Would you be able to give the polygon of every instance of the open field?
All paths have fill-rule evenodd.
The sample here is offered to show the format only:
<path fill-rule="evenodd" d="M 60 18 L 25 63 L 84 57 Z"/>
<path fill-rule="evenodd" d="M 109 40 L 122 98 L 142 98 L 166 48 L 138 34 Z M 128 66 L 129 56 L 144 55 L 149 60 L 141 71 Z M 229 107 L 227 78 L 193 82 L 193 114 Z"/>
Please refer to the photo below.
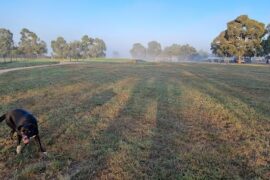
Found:
<path fill-rule="evenodd" d="M 0 70 L 2 69 L 6 69 L 24 67 L 37 66 L 41 65 L 45 65 L 56 64 L 60 62 L 71 62 L 67 59 L 63 60 L 64 59 L 20 59 L 11 61 L 8 59 L 7 58 L 6 62 L 2 59 L 0 59 Z M 124 63 L 133 62 L 129 59 L 125 59 L 107 58 L 95 58 L 91 59 L 81 59 L 77 60 L 73 59 L 71 61 L 73 62 L 111 62 Z"/>
<path fill-rule="evenodd" d="M 5 63 L 3 59 L 0 59 L 0 70 L 2 69 L 6 69 L 22 67 L 36 66 L 40 65 L 44 65 L 55 64 L 59 63 L 59 60 L 43 59 L 25 59 L 13 60 L 11 63 L 9 59 L 7 59 Z"/>
<path fill-rule="evenodd" d="M 15 108 L 24 108 L 30 110 L 39 118 L 41 139 L 49 154 L 48 158 L 42 159 L 34 142 L 23 151 L 22 155 L 15 156 L 16 142 L 8 138 L 9 130 L 3 122 L 0 126 L 0 173 L 2 178 L 37 179 L 47 178 L 52 179 L 68 178 L 75 179 L 99 178 L 120 179 L 233 179 L 241 178 L 248 179 L 269 179 L 270 173 L 270 66 L 195 64 L 169 64 L 147 63 L 138 64 L 126 63 L 98 63 L 92 62 L 87 64 L 67 65 L 11 72 L 0 75 L 0 113 Z"/>

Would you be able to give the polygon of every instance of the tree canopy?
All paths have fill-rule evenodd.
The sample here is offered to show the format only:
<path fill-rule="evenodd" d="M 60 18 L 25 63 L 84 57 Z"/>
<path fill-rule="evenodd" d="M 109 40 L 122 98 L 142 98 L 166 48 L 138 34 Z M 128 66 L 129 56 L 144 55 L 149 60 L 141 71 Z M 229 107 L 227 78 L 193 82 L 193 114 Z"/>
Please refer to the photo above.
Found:
<path fill-rule="evenodd" d="M 0 30 L 0 56 L 5 57 L 3 58 L 7 57 L 7 56 L 12 54 L 12 50 L 14 45 L 13 39 L 13 35 L 9 30 L 2 28 Z"/>
<path fill-rule="evenodd" d="M 162 53 L 162 49 L 161 44 L 156 41 L 152 41 L 148 43 L 147 54 L 147 58 L 150 59 L 154 59 Z"/>
<path fill-rule="evenodd" d="M 266 29 L 266 34 L 265 39 L 262 41 L 263 53 L 261 54 L 265 55 L 269 55 L 270 53 L 270 24 L 269 24 Z"/>
<path fill-rule="evenodd" d="M 193 59 L 191 58 L 197 54 L 197 50 L 193 47 L 187 44 L 186 45 L 174 44 L 170 45 L 172 46 L 165 47 L 164 51 L 163 52 L 163 56 L 170 59 L 174 58 L 178 60 L 188 60 Z"/>
<path fill-rule="evenodd" d="M 265 25 L 262 23 L 252 19 L 245 15 L 242 15 L 227 24 L 227 28 L 225 31 L 221 32 L 219 36 L 214 39 L 211 45 L 211 49 L 213 53 L 219 56 L 226 57 L 236 56 L 240 59 L 244 56 L 252 57 L 257 55 L 261 53 L 263 49 L 261 42 L 262 38 L 265 34 Z"/>
<path fill-rule="evenodd" d="M 28 30 L 29 29 L 23 28 L 21 32 L 21 38 L 19 44 L 19 49 L 21 52 L 23 54 L 27 56 L 34 56 L 42 55 L 46 53 L 47 53 L 47 49 L 46 44 L 44 41 L 40 40 L 40 39 L 35 33 Z"/>
<path fill-rule="evenodd" d="M 59 37 L 51 42 L 51 46 L 53 51 L 53 55 L 56 57 L 61 58 L 72 58 L 77 59 L 82 58 L 87 59 L 85 58 L 90 58 L 105 57 L 106 55 L 106 46 L 105 42 L 101 39 L 97 38 L 92 38 L 87 35 L 84 35 L 81 39 L 80 41 L 76 40 L 72 42 L 68 43 L 67 43 L 63 37 Z"/>
<path fill-rule="evenodd" d="M 63 37 L 59 37 L 55 40 L 51 41 L 51 47 L 53 51 L 53 56 L 57 58 L 66 58 L 68 57 L 69 49 L 68 45 L 66 41 Z"/>
<path fill-rule="evenodd" d="M 193 58 L 194 57 L 198 55 L 197 50 L 193 47 L 187 44 L 185 45 L 175 44 L 171 44 L 173 45 L 164 48 L 164 51 L 162 48 L 161 44 L 156 41 L 152 41 L 148 43 L 148 47 L 146 49 L 142 44 L 138 43 L 135 43 L 130 51 L 131 54 L 133 58 L 143 59 L 147 59 L 153 61 L 157 60 L 159 61 L 163 61 L 175 59 L 178 61 L 183 60 L 192 60 Z"/>
<path fill-rule="evenodd" d="M 139 43 L 135 43 L 130 51 L 131 54 L 133 58 L 140 59 L 145 59 L 146 57 L 146 49 L 143 45 Z"/>

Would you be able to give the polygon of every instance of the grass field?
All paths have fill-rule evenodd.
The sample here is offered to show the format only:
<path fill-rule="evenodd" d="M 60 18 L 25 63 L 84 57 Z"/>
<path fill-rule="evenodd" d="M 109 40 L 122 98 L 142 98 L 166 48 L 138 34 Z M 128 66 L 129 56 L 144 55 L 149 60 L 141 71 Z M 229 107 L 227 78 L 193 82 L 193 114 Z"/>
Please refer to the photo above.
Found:
<path fill-rule="evenodd" d="M 67 59 L 63 60 L 64 59 L 20 59 L 11 61 L 9 60 L 4 61 L 3 59 L 0 59 L 0 70 L 2 69 L 6 69 L 22 67 L 28 67 L 33 66 L 44 65 L 57 64 L 61 62 L 71 62 Z M 72 59 L 71 61 L 73 62 L 103 62 L 120 63 L 126 63 L 135 62 L 128 59 L 123 59 L 125 58 L 120 59 L 112 58 L 94 58 L 92 59 L 77 59 L 79 60 Z"/>
<path fill-rule="evenodd" d="M 166 64 L 144 63 L 140 64 L 124 63 L 92 63 L 42 68 L 7 73 L 0 75 L 0 113 L 15 108 L 24 108 L 33 112 L 39 119 L 41 139 L 49 154 L 48 158 L 42 159 L 34 142 L 23 150 L 21 155 L 15 156 L 16 142 L 9 139 L 8 134 L 9 130 L 3 122 L 0 127 L 0 173 L 2 178 L 35 179 L 92 179 L 96 178 L 121 179 L 269 179 L 270 173 L 270 66 L 232 65 L 194 64 Z"/>
<path fill-rule="evenodd" d="M 8 62 L 4 62 L 2 58 L 0 61 L 0 70 L 2 69 L 6 69 L 22 67 L 27 67 L 32 66 L 43 65 L 56 64 L 60 62 L 58 60 L 44 59 L 25 59 L 13 60 L 12 62 L 8 60 L 6 61 Z"/>

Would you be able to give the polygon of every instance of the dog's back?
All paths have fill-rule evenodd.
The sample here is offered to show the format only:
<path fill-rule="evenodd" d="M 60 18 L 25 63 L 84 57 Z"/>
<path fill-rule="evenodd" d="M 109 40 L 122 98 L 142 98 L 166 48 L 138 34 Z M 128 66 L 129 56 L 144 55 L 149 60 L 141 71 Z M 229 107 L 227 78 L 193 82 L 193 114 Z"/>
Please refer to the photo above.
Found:
<path fill-rule="evenodd" d="M 32 114 L 25 110 L 21 109 L 14 109 L 16 110 L 9 111 L 9 112 L 5 114 L 5 117 L 8 121 L 8 119 L 12 119 L 14 124 L 15 124 L 17 128 L 18 127 L 22 125 L 30 123 L 34 125 L 37 125 L 37 121 L 35 117 Z"/>

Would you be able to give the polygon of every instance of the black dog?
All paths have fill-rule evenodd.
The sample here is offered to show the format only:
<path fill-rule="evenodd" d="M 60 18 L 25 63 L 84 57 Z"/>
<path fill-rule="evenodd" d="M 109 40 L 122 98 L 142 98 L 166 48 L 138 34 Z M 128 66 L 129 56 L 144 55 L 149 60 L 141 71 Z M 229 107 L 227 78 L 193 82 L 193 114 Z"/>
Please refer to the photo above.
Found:
<path fill-rule="evenodd" d="M 7 125 L 12 129 L 10 133 L 11 138 L 13 138 L 13 133 L 17 132 L 18 141 L 17 142 L 17 148 L 16 150 L 17 154 L 20 154 L 22 147 L 20 144 L 22 139 L 24 144 L 29 144 L 30 140 L 30 138 L 34 138 L 38 142 L 39 146 L 41 152 L 46 153 L 45 150 L 41 144 L 39 136 L 37 120 L 36 119 L 32 114 L 22 109 L 16 109 L 11 111 L 10 111 L 0 117 L 0 122 L 6 120 Z"/>

